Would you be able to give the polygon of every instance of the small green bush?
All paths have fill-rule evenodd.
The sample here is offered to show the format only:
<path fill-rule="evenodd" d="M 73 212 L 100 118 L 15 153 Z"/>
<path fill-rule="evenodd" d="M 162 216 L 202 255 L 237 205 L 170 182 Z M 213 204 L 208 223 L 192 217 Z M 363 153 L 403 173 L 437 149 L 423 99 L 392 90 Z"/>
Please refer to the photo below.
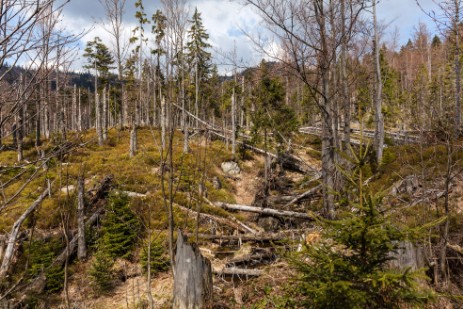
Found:
<path fill-rule="evenodd" d="M 93 286 L 96 292 L 101 293 L 106 293 L 110 291 L 113 287 L 113 273 L 112 268 L 114 264 L 114 260 L 106 253 L 102 251 L 98 251 L 94 258 L 94 259 L 89 270 L 89 275 L 92 281 Z"/>
<path fill-rule="evenodd" d="M 61 249 L 61 242 L 57 239 L 51 239 L 44 242 L 43 240 L 33 241 L 26 249 L 25 256 L 29 256 L 28 266 L 29 264 L 30 266 L 27 271 L 29 278 L 33 279 L 38 276 L 42 272 L 44 272 L 47 279 L 45 289 L 47 293 L 54 293 L 62 290 L 64 282 L 64 269 L 60 266 L 50 267 L 54 259 Z"/>
<path fill-rule="evenodd" d="M 131 251 L 136 243 L 137 237 L 140 231 L 140 223 L 134 212 L 130 209 L 129 204 L 128 197 L 124 195 L 111 195 L 109 198 L 109 204 L 107 208 L 106 214 L 102 222 L 102 235 L 99 241 L 99 246 L 100 250 L 106 253 L 110 258 L 129 258 Z"/>
<path fill-rule="evenodd" d="M 150 267 L 151 275 L 154 276 L 159 273 L 165 271 L 169 268 L 170 263 L 167 254 L 165 246 L 165 242 L 161 240 L 152 240 L 151 245 L 150 263 Z M 142 249 L 141 255 L 140 257 L 142 268 L 147 273 L 148 261 L 148 242 L 147 240 Z"/>

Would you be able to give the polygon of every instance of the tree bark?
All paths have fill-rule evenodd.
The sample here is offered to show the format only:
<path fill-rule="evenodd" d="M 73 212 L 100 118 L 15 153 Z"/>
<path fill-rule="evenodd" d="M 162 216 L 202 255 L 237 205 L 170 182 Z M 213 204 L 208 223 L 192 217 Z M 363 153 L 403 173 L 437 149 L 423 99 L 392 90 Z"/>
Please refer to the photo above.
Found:
<path fill-rule="evenodd" d="M 166 115 L 166 106 L 165 99 L 163 96 L 161 99 L 161 113 L 160 117 L 161 125 L 161 139 L 162 149 L 166 149 L 166 122 L 167 124 Z"/>
<path fill-rule="evenodd" d="M 77 205 L 77 209 L 78 231 L 78 250 L 77 254 L 79 260 L 83 260 L 86 258 L 87 254 L 86 250 L 85 233 L 84 212 L 85 208 L 84 193 L 84 177 L 79 175 L 78 179 L 77 198 L 78 198 Z"/>
<path fill-rule="evenodd" d="M 131 158 L 135 156 L 136 155 L 137 147 L 137 131 L 135 123 L 134 125 L 133 123 L 132 128 L 130 134 L 130 154 L 129 154 Z"/>
<path fill-rule="evenodd" d="M 375 123 L 376 127 L 375 134 L 375 147 L 377 158 L 378 165 L 382 161 L 384 144 L 384 118 L 382 112 L 382 82 L 380 62 L 380 57 L 379 44 L 377 24 L 376 9 L 376 1 L 373 1 L 373 15 L 374 39 L 373 43 L 375 64 L 376 88 L 375 98 L 374 102 L 375 112 Z"/>
<path fill-rule="evenodd" d="M 213 291 L 212 280 L 212 270 L 210 261 L 202 256 L 199 250 L 196 246 L 188 244 L 187 240 L 179 229 L 177 239 L 177 247 L 175 259 L 174 295 L 173 304 L 172 308 L 181 309 L 212 308 L 212 295 Z"/>

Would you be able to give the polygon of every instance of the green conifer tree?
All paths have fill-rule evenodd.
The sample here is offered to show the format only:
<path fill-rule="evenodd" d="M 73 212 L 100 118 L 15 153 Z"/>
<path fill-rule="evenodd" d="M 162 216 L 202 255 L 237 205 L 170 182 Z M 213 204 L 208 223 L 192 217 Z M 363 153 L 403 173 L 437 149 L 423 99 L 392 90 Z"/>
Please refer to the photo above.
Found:
<path fill-rule="evenodd" d="M 204 107 L 199 106 L 201 100 L 200 95 L 200 89 L 201 85 L 206 83 L 209 77 L 211 66 L 211 53 L 207 51 L 211 46 L 207 41 L 209 36 L 203 25 L 201 15 L 196 8 L 191 21 L 189 22 L 192 24 L 188 34 L 189 41 L 187 43 L 187 59 L 191 69 L 194 73 L 195 97 L 195 112 L 198 117 L 199 115 L 199 109 Z"/>
<path fill-rule="evenodd" d="M 129 257 L 131 250 L 136 243 L 137 237 L 140 230 L 140 223 L 137 217 L 130 209 L 127 196 L 123 195 L 112 195 L 109 199 L 109 205 L 102 223 L 102 236 L 99 241 L 99 251 L 106 252 L 110 258 L 125 258 Z"/>
<path fill-rule="evenodd" d="M 357 167 L 351 175 L 346 175 L 352 186 L 356 187 L 357 196 L 350 201 L 350 211 L 339 212 L 337 220 L 318 219 L 323 228 L 322 237 L 320 243 L 306 246 L 300 256 L 293 260 L 300 273 L 299 282 L 299 291 L 304 297 L 303 303 L 308 308 L 398 308 L 405 303 L 413 305 L 421 306 L 431 299 L 431 294 L 420 285 L 417 279 L 425 277 L 422 271 L 410 271 L 410 269 L 396 269 L 391 267 L 389 262 L 394 259 L 393 255 L 414 231 L 402 229 L 392 223 L 388 218 L 386 209 L 382 202 L 382 194 L 373 194 L 368 188 L 363 186 L 363 172 L 368 150 L 359 156 L 355 156 L 354 163 Z"/>
<path fill-rule="evenodd" d="M 95 37 L 93 41 L 88 41 L 86 46 L 84 55 L 87 59 L 87 65 L 84 66 L 84 68 L 96 70 L 96 74 L 99 77 L 102 84 L 106 84 L 108 82 L 109 72 L 113 68 L 114 59 L 108 48 L 102 41 L 99 37 Z"/>

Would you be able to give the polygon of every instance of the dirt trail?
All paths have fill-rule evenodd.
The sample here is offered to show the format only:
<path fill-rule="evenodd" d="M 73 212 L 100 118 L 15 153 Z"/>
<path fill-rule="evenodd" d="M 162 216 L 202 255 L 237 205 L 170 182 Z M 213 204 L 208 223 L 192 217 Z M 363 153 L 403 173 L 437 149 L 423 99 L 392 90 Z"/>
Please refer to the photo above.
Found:
<path fill-rule="evenodd" d="M 242 170 L 239 176 L 239 180 L 235 181 L 236 194 L 235 198 L 237 203 L 245 205 L 251 205 L 254 201 L 256 191 L 256 187 L 258 179 L 258 174 L 259 170 L 256 166 L 261 163 L 263 164 L 264 160 L 262 156 L 256 156 L 255 160 L 251 160 L 245 161 L 242 165 Z"/>

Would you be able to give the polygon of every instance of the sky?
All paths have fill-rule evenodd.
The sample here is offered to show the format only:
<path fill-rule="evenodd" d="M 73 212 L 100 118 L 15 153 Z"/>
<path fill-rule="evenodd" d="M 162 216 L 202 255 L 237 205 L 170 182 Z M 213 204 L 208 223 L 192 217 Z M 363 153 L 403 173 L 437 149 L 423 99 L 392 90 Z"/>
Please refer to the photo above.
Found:
<path fill-rule="evenodd" d="M 253 47 L 252 43 L 242 30 L 261 29 L 259 16 L 252 8 L 241 5 L 238 0 L 189 0 L 188 5 L 192 14 L 196 6 L 202 16 L 204 25 L 210 36 L 210 43 L 213 47 L 212 52 L 215 63 L 222 64 L 219 68 L 222 74 L 229 74 L 229 67 L 222 65 L 230 62 L 227 60 L 236 48 L 237 59 L 245 66 L 252 66 L 259 62 L 262 57 Z M 415 0 L 380 0 L 377 8 L 378 20 L 387 26 L 385 40 L 391 40 L 394 30 L 398 35 L 399 46 L 405 44 L 412 35 L 420 22 L 427 24 L 429 31 L 433 34 L 437 33 L 436 27 L 431 20 L 418 6 Z M 78 33 L 85 32 L 80 45 L 83 51 L 86 42 L 98 35 L 110 48 L 111 44 L 109 33 L 101 26 L 104 20 L 104 10 L 98 0 L 71 0 L 64 8 L 62 17 L 64 26 L 69 32 Z M 126 27 L 126 40 L 130 35 L 130 30 L 136 26 L 134 15 L 136 10 L 134 6 L 135 0 L 127 0 L 124 20 Z M 160 0 L 144 0 L 145 10 L 149 18 L 160 6 Z M 428 12 L 437 8 L 432 0 L 419 0 L 423 9 Z M 81 51 L 73 66 L 76 70 L 80 69 L 85 61 L 81 56 L 83 52 Z"/>

